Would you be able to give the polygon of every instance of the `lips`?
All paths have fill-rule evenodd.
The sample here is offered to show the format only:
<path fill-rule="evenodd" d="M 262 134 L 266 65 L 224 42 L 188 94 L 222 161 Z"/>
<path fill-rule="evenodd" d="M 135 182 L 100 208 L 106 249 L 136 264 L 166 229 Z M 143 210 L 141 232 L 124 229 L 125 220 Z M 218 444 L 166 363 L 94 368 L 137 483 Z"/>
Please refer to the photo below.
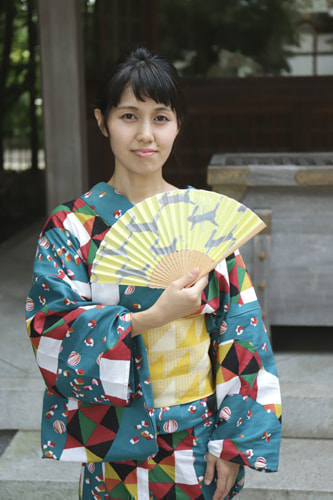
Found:
<path fill-rule="evenodd" d="M 156 152 L 155 150 L 149 149 L 141 149 L 137 150 L 133 150 L 133 153 L 138 156 L 143 158 L 147 158 L 153 156 Z"/>

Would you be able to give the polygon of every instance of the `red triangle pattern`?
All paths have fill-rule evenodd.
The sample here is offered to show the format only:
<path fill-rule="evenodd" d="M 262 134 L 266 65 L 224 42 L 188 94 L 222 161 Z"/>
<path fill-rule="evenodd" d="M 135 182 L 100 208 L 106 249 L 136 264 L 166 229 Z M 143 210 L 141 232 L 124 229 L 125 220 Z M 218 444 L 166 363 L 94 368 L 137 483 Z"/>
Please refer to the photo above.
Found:
<path fill-rule="evenodd" d="M 193 445 L 193 436 L 189 433 L 193 430 L 191 429 L 190 429 L 186 432 L 188 432 L 187 436 L 179 442 L 175 448 L 177 450 L 181 450 L 192 449 Z"/>
<path fill-rule="evenodd" d="M 98 425 L 85 444 L 86 448 L 87 447 L 99 444 L 102 442 L 107 441 L 114 441 L 115 437 L 116 437 L 116 433 L 105 427 L 101 425 Z"/>
<path fill-rule="evenodd" d="M 202 499 L 204 498 L 202 494 L 200 485 L 199 484 L 195 485 L 190 485 L 177 483 L 177 486 L 186 494 L 187 494 L 189 499 L 193 500 Z"/>
<path fill-rule="evenodd" d="M 116 479 L 105 477 L 104 480 L 106 487 L 108 492 L 112 492 L 113 489 L 121 483 L 121 481 L 120 479 Z"/>
<path fill-rule="evenodd" d="M 157 500 L 160 500 L 166 496 L 174 486 L 174 485 L 173 481 L 169 483 L 150 483 L 149 486 L 151 493 L 155 496 Z"/>
<path fill-rule="evenodd" d="M 228 461 L 234 460 L 235 462 L 237 457 L 237 462 L 249 466 L 251 465 L 246 456 L 246 455 L 237 448 L 231 439 L 227 439 L 223 441 L 223 449 L 220 458 L 221 458 Z"/>
<path fill-rule="evenodd" d="M 93 405 L 95 406 L 84 407 L 80 407 L 80 412 L 81 412 L 92 421 L 97 424 L 100 424 L 104 417 L 108 411 L 108 407 L 103 405 Z"/>
<path fill-rule="evenodd" d="M 82 443 L 81 443 L 77 440 L 71 435 L 68 432 L 66 439 L 66 449 L 75 448 L 82 448 Z"/>

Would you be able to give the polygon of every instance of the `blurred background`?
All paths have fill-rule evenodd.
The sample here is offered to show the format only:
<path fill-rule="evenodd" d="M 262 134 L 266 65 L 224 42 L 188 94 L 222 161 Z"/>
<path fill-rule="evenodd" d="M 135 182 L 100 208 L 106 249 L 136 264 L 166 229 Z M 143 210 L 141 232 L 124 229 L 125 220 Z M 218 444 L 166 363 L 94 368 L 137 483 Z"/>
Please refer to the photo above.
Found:
<path fill-rule="evenodd" d="M 270 187 L 302 200 L 288 209 L 303 220 L 304 210 L 311 205 L 327 216 L 316 239 L 323 246 L 322 230 L 327 233 L 328 206 L 332 183 L 332 166 L 333 112 L 333 2 L 329 0 L 212 0 L 77 0 L 53 2 L 49 0 L 2 0 L 0 4 L 0 208 L 0 242 L 4 242 L 23 228 L 37 220 L 41 220 L 58 204 L 80 194 L 98 181 L 109 179 L 112 173 L 112 160 L 108 143 L 97 130 L 93 112 L 96 92 L 110 63 L 125 52 L 140 45 L 156 50 L 175 64 L 181 75 L 190 112 L 176 145 L 175 152 L 164 169 L 168 180 L 183 188 L 189 182 L 199 188 L 214 189 L 237 198 L 252 207 L 255 202 L 244 195 L 244 188 L 250 194 L 250 185 L 258 184 L 259 191 L 269 186 L 252 180 L 235 189 L 234 175 L 239 173 L 233 166 L 255 164 L 265 165 L 264 173 L 257 172 L 254 176 L 275 176 Z M 318 313 L 316 318 L 307 313 L 302 298 L 301 313 L 286 317 L 279 308 L 269 321 L 274 325 L 332 326 L 332 312 Z M 305 181 L 290 184 L 288 178 L 296 175 L 301 165 L 317 167 Z M 221 163 L 232 169 L 226 175 L 209 166 Z M 273 208 L 270 198 L 260 200 L 261 208 Z M 292 164 L 296 172 L 287 173 L 279 167 Z M 295 288 L 303 288 L 305 282 L 294 276 Z M 293 248 L 296 242 L 286 241 L 285 233 L 282 245 Z M 326 303 L 320 298 L 321 307 L 331 310 L 326 293 Z M 276 344 L 287 334 L 283 329 L 281 335 L 275 337 Z M 326 277 L 333 264 L 331 259 L 324 272 Z M 305 228 L 303 232 L 318 231 L 315 220 L 313 229 Z M 332 340 L 330 336 L 325 338 L 323 349 Z M 298 238 L 302 246 L 296 250 L 304 253 L 304 242 Z M 274 249 L 281 254 L 277 241 L 278 229 Z M 282 267 L 281 257 L 272 261 Z M 274 208 L 276 218 L 282 209 Z M 303 188 L 294 193 L 295 185 Z M 290 260 L 287 252 L 282 261 Z M 320 191 L 307 190 L 319 186 Z M 321 205 L 325 193 L 326 205 Z M 316 250 L 311 243 L 311 255 Z M 259 192 L 253 194 L 260 201 Z"/>
<path fill-rule="evenodd" d="M 1 242 L 16 231 L 16 223 L 29 222 L 46 210 L 45 171 L 45 144 L 43 130 L 43 112 L 49 105 L 42 91 L 41 74 L 41 38 L 44 45 L 46 64 L 52 50 L 50 37 L 54 36 L 58 45 L 57 65 L 68 63 L 60 40 L 66 38 L 70 44 L 65 49 L 67 53 L 74 51 L 84 59 L 80 68 L 67 68 L 68 79 L 73 78 L 72 71 L 81 71 L 76 77 L 83 85 L 85 129 L 82 133 L 87 147 L 87 163 L 80 168 L 86 169 L 85 188 L 102 179 L 110 177 L 111 160 L 106 142 L 98 135 L 92 113 L 96 90 L 108 64 L 125 51 L 142 44 L 158 51 L 174 63 L 182 76 L 190 114 L 179 141 L 176 156 L 169 168 L 168 177 L 182 185 L 190 180 L 196 187 L 207 187 L 206 169 L 213 154 L 225 152 L 315 152 L 332 150 L 333 119 L 332 115 L 333 49 L 333 3 L 327 0 L 212 0 L 205 2 L 198 0 L 72 0 L 68 9 L 58 2 L 40 2 L 40 9 L 37 0 L 2 0 L 0 6 L 0 130 Z M 59 95 L 71 90 L 66 80 L 57 80 Z M 43 77 L 46 89 L 50 87 L 52 75 L 45 71 Z M 64 12 L 57 19 L 52 11 Z M 66 28 L 72 30 L 67 39 Z"/>
<path fill-rule="evenodd" d="M 18 456 L 29 457 L 30 463 L 39 468 L 38 435 L 43 387 L 24 328 L 24 300 L 28 291 L 37 236 L 48 213 L 58 204 L 80 195 L 95 183 L 111 178 L 113 164 L 108 143 L 97 128 L 93 114 L 96 92 L 110 63 L 128 50 L 143 45 L 161 54 L 174 63 L 180 73 L 190 113 L 177 140 L 175 152 L 164 168 L 167 179 L 181 187 L 190 184 L 199 188 L 210 189 L 232 196 L 259 213 L 267 223 L 267 230 L 244 247 L 242 251 L 257 291 L 275 352 L 283 389 L 285 461 L 282 474 L 266 486 L 267 479 L 254 479 L 244 500 L 332 498 L 333 416 L 333 278 L 333 0 L 0 0 L 0 253 L 2 264 L 0 292 L 0 338 L 2 347 L 0 357 L 0 455 L 15 435 L 17 440 L 0 460 L 0 498 L 5 491 L 7 499 L 26 498 L 46 498 L 42 483 L 50 485 L 53 472 L 42 474 L 39 483 L 30 482 L 31 466 L 20 470 L 23 490 L 12 491 Z M 71 494 L 79 477 L 63 467 L 59 479 L 62 489 L 53 488 L 51 498 L 77 498 Z M 322 466 L 311 484 L 313 461 L 305 462 L 310 450 L 316 450 Z"/>

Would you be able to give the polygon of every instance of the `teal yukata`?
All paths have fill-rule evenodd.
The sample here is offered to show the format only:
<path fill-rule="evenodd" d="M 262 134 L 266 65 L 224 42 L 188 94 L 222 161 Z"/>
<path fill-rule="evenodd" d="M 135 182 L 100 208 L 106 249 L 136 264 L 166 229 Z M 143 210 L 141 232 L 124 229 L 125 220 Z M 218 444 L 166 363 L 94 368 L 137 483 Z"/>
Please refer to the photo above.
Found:
<path fill-rule="evenodd" d="M 195 402 L 155 409 L 147 353 L 142 336 L 131 337 L 131 313 L 149 308 L 158 298 L 163 290 L 91 283 L 91 271 L 99 245 L 114 222 L 132 206 L 128 200 L 103 181 L 79 198 L 56 208 L 48 219 L 39 238 L 34 267 L 32 287 L 26 302 L 27 327 L 38 365 L 46 384 L 43 407 L 41 445 L 44 458 L 83 462 L 79 493 L 83 500 L 116 498 L 161 499 L 211 499 L 216 485 L 207 486 L 202 483 L 205 470 L 205 454 L 209 451 L 220 458 L 241 464 L 240 472 L 229 498 L 237 494 L 244 482 L 244 466 L 271 472 L 277 470 L 281 435 L 281 405 L 279 384 L 271 348 L 254 290 L 242 259 L 238 251 L 219 264 L 209 277 L 209 282 L 202 295 L 201 314 L 205 314 L 207 330 L 210 336 L 210 350 L 216 393 Z"/>

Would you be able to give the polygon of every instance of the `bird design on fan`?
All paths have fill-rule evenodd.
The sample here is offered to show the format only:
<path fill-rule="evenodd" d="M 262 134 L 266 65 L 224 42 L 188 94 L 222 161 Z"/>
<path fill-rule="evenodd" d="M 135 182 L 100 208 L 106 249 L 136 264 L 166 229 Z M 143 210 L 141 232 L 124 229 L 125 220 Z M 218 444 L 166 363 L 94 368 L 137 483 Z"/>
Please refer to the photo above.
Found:
<path fill-rule="evenodd" d="M 265 223 L 251 210 L 237 201 L 224 195 L 204 190 L 188 189 L 178 189 L 153 196 L 137 204 L 118 219 L 106 234 L 96 254 L 92 270 L 92 282 L 124 285 L 147 286 L 151 288 L 165 288 L 173 281 L 196 267 L 200 269 L 199 278 L 216 267 L 216 265 L 258 233 L 265 227 Z"/>

